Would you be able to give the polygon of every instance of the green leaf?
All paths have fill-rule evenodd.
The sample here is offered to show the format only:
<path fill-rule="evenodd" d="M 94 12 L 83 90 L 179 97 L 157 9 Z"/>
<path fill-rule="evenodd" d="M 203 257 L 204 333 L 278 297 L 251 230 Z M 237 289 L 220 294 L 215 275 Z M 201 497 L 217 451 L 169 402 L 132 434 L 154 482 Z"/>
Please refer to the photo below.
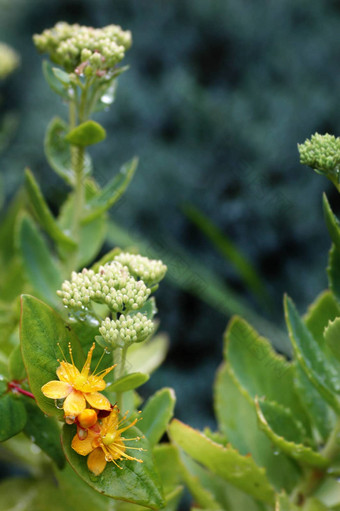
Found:
<path fill-rule="evenodd" d="M 129 365 L 128 370 L 132 372 L 143 372 L 147 374 L 151 374 L 161 365 L 165 358 L 169 347 L 169 341 L 167 336 L 163 334 L 160 334 L 150 340 L 139 344 L 135 344 L 130 347 L 128 355 L 129 357 Z"/>
<path fill-rule="evenodd" d="M 257 396 L 263 396 L 272 401 L 279 402 L 284 406 L 292 410 L 294 414 L 307 428 L 309 421 L 301 403 L 298 399 L 294 385 L 294 367 L 274 351 L 268 340 L 261 336 L 245 321 L 238 317 L 234 317 L 229 324 L 225 336 L 225 358 L 229 362 L 231 371 L 241 386 L 247 393 L 251 402 Z"/>
<path fill-rule="evenodd" d="M 104 128 L 98 123 L 92 120 L 89 120 L 82 123 L 73 129 L 65 136 L 65 140 L 71 144 L 79 146 L 84 147 L 98 143 L 102 141 L 106 138 L 106 132 Z"/>
<path fill-rule="evenodd" d="M 235 486 L 257 499 L 272 504 L 274 500 L 274 491 L 268 480 L 264 469 L 257 466 L 253 459 L 242 455 L 230 446 L 224 447 L 213 442 L 200 432 L 174 419 L 170 425 L 169 429 L 169 433 L 173 441 L 195 460 L 202 464 L 214 473 L 222 477 Z"/>
<path fill-rule="evenodd" d="M 333 244 L 329 253 L 329 258 L 327 270 L 329 283 L 329 286 L 332 291 L 338 302 L 340 302 L 340 251 Z"/>
<path fill-rule="evenodd" d="M 27 418 L 25 408 L 21 400 L 10 392 L 0 397 L 0 443 L 19 433 L 24 428 Z"/>
<path fill-rule="evenodd" d="M 336 393 L 340 393 L 340 386 L 339 373 L 340 367 L 335 360 L 331 360 L 320 347 L 308 330 L 306 326 L 299 316 L 293 302 L 289 297 L 285 297 L 285 315 L 289 333 L 294 349 L 296 357 L 302 368 L 309 379 L 329 404 L 340 413 L 340 403 Z"/>
<path fill-rule="evenodd" d="M 250 455 L 257 465 L 266 469 L 268 478 L 278 491 L 283 488 L 290 493 L 296 485 L 300 476 L 300 472 L 294 461 L 288 458 L 285 454 L 281 453 L 277 454 L 269 438 L 259 429 L 254 402 L 250 402 L 249 397 L 242 389 L 233 378 L 231 373 L 227 365 L 223 365 L 217 375 L 214 392 L 214 402 L 219 428 L 226 436 L 233 447 L 238 450 L 241 455 Z"/>
<path fill-rule="evenodd" d="M 47 417 L 38 407 L 34 402 L 28 399 L 25 399 L 24 403 L 27 415 L 27 421 L 24 428 L 24 432 L 28 438 L 45 452 L 56 464 L 61 469 L 65 463 L 65 457 L 61 447 L 60 438 L 60 429 L 56 420 L 52 417 Z"/>
<path fill-rule="evenodd" d="M 54 467 L 54 472 L 59 484 L 58 490 L 64 497 L 68 506 L 67 511 L 87 510 L 87 509 L 95 511 L 109 511 L 112 506 L 112 500 L 109 498 L 93 490 L 86 482 L 81 479 L 71 467 L 69 463 L 66 463 L 63 469 L 59 470 Z"/>
<path fill-rule="evenodd" d="M 97 194 L 86 204 L 88 211 L 84 216 L 82 222 L 85 224 L 97 218 L 112 207 L 121 197 L 129 185 L 135 173 L 138 163 L 138 158 L 134 158 L 130 161 L 122 166 L 118 174 Z"/>
<path fill-rule="evenodd" d="M 324 331 L 324 339 L 327 345 L 331 350 L 334 356 L 340 361 L 340 317 L 333 320 L 335 321 L 330 321 Z"/>
<path fill-rule="evenodd" d="M 26 169 L 25 173 L 26 183 L 26 187 L 31 203 L 34 212 L 40 224 L 46 231 L 50 235 L 53 240 L 68 248 L 72 248 L 76 246 L 76 243 L 63 232 L 58 225 L 47 204 L 44 198 L 39 186 L 30 170 Z"/>
<path fill-rule="evenodd" d="M 56 380 L 56 370 L 59 365 L 58 359 L 62 358 L 61 349 L 66 355 L 68 352 L 68 346 L 71 342 L 76 367 L 80 368 L 84 365 L 85 358 L 78 340 L 69 327 L 56 312 L 47 305 L 39 300 L 29 295 L 22 295 L 21 331 L 20 332 L 23 360 L 26 368 L 31 390 L 34 395 L 38 405 L 45 414 L 63 418 L 63 411 L 56 407 L 54 401 L 45 397 L 41 391 L 41 387 L 49 381 Z"/>
<path fill-rule="evenodd" d="M 228 483 L 222 478 L 205 469 L 182 452 L 181 458 L 183 478 L 191 493 L 194 498 L 195 503 L 199 504 L 203 509 L 213 509 L 233 511 L 247 510 L 248 511 L 259 511 L 264 509 L 263 505 L 245 493 L 234 486 Z"/>
<path fill-rule="evenodd" d="M 138 372 L 134 372 L 136 373 L 131 373 L 127 375 L 123 376 L 110 385 L 111 386 L 107 389 L 111 392 L 126 392 L 133 389 L 137 388 L 145 383 L 149 379 L 149 375 Z"/>
<path fill-rule="evenodd" d="M 303 444 L 305 436 L 303 426 L 299 422 L 295 420 L 291 411 L 274 402 L 257 399 L 255 403 L 259 425 L 262 430 L 279 450 L 297 460 L 302 464 L 323 469 L 329 465 L 329 461 L 318 453 L 314 451 L 308 446 Z"/>
<path fill-rule="evenodd" d="M 44 76 L 48 84 L 52 90 L 65 99 L 69 99 L 68 94 L 67 88 L 58 80 L 53 70 L 54 69 L 48 60 L 44 60 L 42 65 L 43 73 Z"/>
<path fill-rule="evenodd" d="M 303 509 L 303 511 L 326 511 L 330 509 L 327 507 L 318 500 L 313 498 L 312 499 L 308 499 Z"/>
<path fill-rule="evenodd" d="M 3 379 L 2 380 L 2 376 L 0 376 L 0 396 L 1 396 L 7 392 L 7 382 L 8 384 L 7 380 Z"/>
<path fill-rule="evenodd" d="M 264 282 L 261 278 L 252 264 L 229 238 L 201 211 L 191 204 L 184 206 L 184 211 L 186 215 L 203 233 L 212 243 L 228 263 L 232 265 L 240 276 L 249 290 L 253 292 L 254 296 L 259 300 L 259 302 L 270 310 L 271 308 L 271 300 Z"/>
<path fill-rule="evenodd" d="M 160 474 L 164 490 L 165 498 L 166 502 L 165 511 L 176 511 L 184 488 L 181 484 L 182 480 L 180 472 L 178 451 L 174 446 L 167 443 L 156 445 L 153 450 L 156 466 Z M 128 508 L 126 511 L 130 511 Z"/>
<path fill-rule="evenodd" d="M 12 351 L 9 361 L 10 376 L 12 380 L 19 381 L 24 380 L 26 377 L 26 372 L 22 357 L 21 348 L 20 350 L 20 345 L 17 345 Z"/>
<path fill-rule="evenodd" d="M 68 460 L 72 467 L 85 482 L 101 494 L 120 500 L 142 505 L 152 509 L 157 509 L 163 506 L 164 502 L 159 477 L 153 462 L 148 442 L 144 439 L 138 440 L 138 446 L 147 450 L 137 454 L 143 460 L 143 464 L 135 461 L 119 461 L 122 470 L 113 463 L 108 463 L 102 473 L 98 476 L 95 476 L 88 470 L 86 457 L 80 456 L 72 449 L 71 444 L 73 438 L 76 433 L 76 426 L 65 425 L 63 429 L 62 439 L 63 449 Z M 143 435 L 136 427 L 132 427 L 124 433 L 125 438 L 131 438 Z"/>
<path fill-rule="evenodd" d="M 32 478 L 25 477 L 11 477 L 0 482 L 0 493 L 1 511 L 47 511 L 65 511 L 67 508 L 64 499 L 56 485 L 45 477 L 44 480 L 36 480 Z"/>
<path fill-rule="evenodd" d="M 162 443 L 154 446 L 153 451 L 156 464 L 158 470 L 161 476 L 163 484 L 164 490 L 166 493 L 170 491 L 174 488 L 178 486 L 182 480 L 180 470 L 180 462 L 178 449 L 174 445 L 167 443 Z"/>
<path fill-rule="evenodd" d="M 169 388 L 163 388 L 150 397 L 143 408 L 142 413 L 143 420 L 140 424 L 140 429 L 147 437 L 152 447 L 157 444 L 165 432 L 169 422 L 173 416 L 176 398 L 173 390 Z"/>
<path fill-rule="evenodd" d="M 1 216 L 0 227 L 0 259 L 1 263 L 0 267 L 2 271 L 4 269 L 7 271 L 8 266 L 13 262 L 17 249 L 14 235 L 18 217 L 25 205 L 25 197 L 23 190 L 19 190 L 10 203 L 4 215 Z M 7 300 L 11 298 L 6 295 Z M 1 288 L 4 286 L 1 282 Z"/>
<path fill-rule="evenodd" d="M 27 277 L 35 292 L 39 297 L 45 300 L 51 305 L 55 305 L 59 304 L 56 292 L 60 287 L 63 279 L 44 240 L 33 221 L 27 215 L 23 215 L 19 224 L 18 229 L 19 247 L 24 267 Z"/>
<path fill-rule="evenodd" d="M 102 247 L 105 239 L 107 227 L 105 217 L 102 215 L 88 224 L 80 226 L 79 232 L 79 238 L 78 255 L 75 270 L 83 268 L 89 263 L 93 261 Z M 60 216 L 58 220 L 62 229 L 66 230 L 71 229 L 74 215 L 74 194 L 70 194 L 67 200 L 63 205 Z M 92 195 L 92 181 L 88 178 L 85 182 L 85 190 L 87 195 Z"/>
<path fill-rule="evenodd" d="M 55 76 L 62 84 L 67 85 L 71 83 L 71 80 L 69 74 L 58 68 L 54 67 L 53 66 L 52 71 Z"/>
<path fill-rule="evenodd" d="M 72 186 L 75 186 L 75 181 L 76 181 L 74 172 L 72 168 L 71 157 L 71 151 L 70 144 L 64 140 L 68 129 L 67 124 L 61 119 L 55 116 L 50 123 L 47 128 L 44 144 L 46 157 L 51 168 L 67 183 Z M 92 169 L 92 163 L 90 158 L 86 153 L 84 164 L 84 171 L 85 175 L 91 173 Z"/>
<path fill-rule="evenodd" d="M 221 481 L 224 487 L 233 487 L 223 479 L 205 469 L 195 462 L 188 456 L 182 453 L 180 462 L 180 466 L 182 477 L 195 502 L 202 509 L 220 510 L 222 509 L 221 503 L 216 500 L 214 493 L 216 486 L 214 483 Z M 229 505 L 224 500 L 223 504 L 225 505 L 223 508 L 230 509 Z"/>
<path fill-rule="evenodd" d="M 340 308 L 333 294 L 327 290 L 320 294 L 314 302 L 309 308 L 304 318 L 305 323 L 308 329 L 320 346 L 324 346 L 324 329 L 328 326 L 329 321 L 333 320 L 340 315 Z"/>
<path fill-rule="evenodd" d="M 336 416 L 331 407 L 330 408 L 318 391 L 308 378 L 298 362 L 295 363 L 295 377 L 294 382 L 301 401 L 314 426 L 316 427 L 323 441 L 325 442 L 330 434 L 335 424 Z"/>
<path fill-rule="evenodd" d="M 326 194 L 324 192 L 323 197 L 323 205 L 324 215 L 327 227 L 332 240 L 335 246 L 337 247 L 338 251 L 340 251 L 340 224 L 337 218 L 333 213 L 327 198 Z"/>

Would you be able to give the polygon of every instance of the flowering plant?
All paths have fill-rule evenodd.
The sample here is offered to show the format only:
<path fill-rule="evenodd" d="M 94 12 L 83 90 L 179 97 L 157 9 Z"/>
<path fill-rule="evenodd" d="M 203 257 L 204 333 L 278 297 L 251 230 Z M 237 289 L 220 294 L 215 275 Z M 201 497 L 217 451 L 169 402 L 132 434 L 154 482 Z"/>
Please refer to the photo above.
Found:
<path fill-rule="evenodd" d="M 155 293 L 168 268 L 162 261 L 150 259 L 131 250 L 115 248 L 102 256 L 108 222 L 107 213 L 127 189 L 138 164 L 135 157 L 102 189 L 95 180 L 88 147 L 106 139 L 105 129 L 91 117 L 113 101 L 119 75 L 127 68 L 118 66 L 131 44 L 131 34 L 114 25 L 99 29 L 61 23 L 33 38 L 39 51 L 48 54 L 55 67 L 45 60 L 43 68 L 47 82 L 69 107 L 69 120 L 54 118 L 46 130 L 45 151 L 50 166 L 72 189 L 56 216 L 52 213 L 32 172 L 26 169 L 25 188 L 14 199 L 0 227 L 0 457 L 23 466 L 29 475 L 0 483 L 1 511 L 13 509 L 63 511 L 67 509 L 130 510 L 157 509 L 178 510 L 185 484 L 192 496 L 192 509 L 240 511 L 323 511 L 340 509 L 340 348 L 340 224 L 324 196 L 325 219 L 332 241 L 328 268 L 329 288 L 319 296 L 301 319 L 291 298 L 285 297 L 285 317 L 293 350 L 288 361 L 282 356 L 242 318 L 234 317 L 225 331 L 224 361 L 218 371 L 213 393 L 218 429 L 198 431 L 173 418 L 175 399 L 172 389 L 162 388 L 144 403 L 137 390 L 163 361 L 167 348 L 167 338 L 157 333 Z M 327 176 L 339 191 L 340 140 L 334 137 L 315 135 L 299 147 L 302 163 Z"/>
<path fill-rule="evenodd" d="M 93 176 L 93 166 L 87 148 L 106 139 L 105 129 L 91 118 L 94 113 L 109 106 L 113 102 L 118 77 L 126 68 L 119 65 L 131 43 L 131 33 L 113 25 L 99 29 L 58 23 L 55 27 L 33 37 L 37 50 L 48 55 L 56 67 L 45 61 L 42 67 L 48 84 L 63 100 L 69 111 L 68 123 L 60 118 L 53 119 L 47 129 L 45 144 L 46 157 L 51 167 L 67 184 L 71 190 L 57 217 L 51 211 L 31 170 L 25 170 L 25 197 L 21 190 L 10 207 L 0 228 L 1 251 L 0 317 L 1 321 L 0 370 L 0 437 L 2 455 L 14 462 L 24 464 L 32 477 L 6 482 L 1 491 L 1 502 L 16 502 L 18 486 L 30 488 L 30 499 L 25 509 L 52 509 L 87 508 L 90 501 L 100 509 L 108 509 L 113 498 L 119 502 L 114 509 L 124 509 L 124 500 L 134 507 L 162 508 L 167 500 L 178 500 L 182 488 L 163 488 L 162 475 L 166 468 L 158 444 L 173 413 L 175 399 L 172 389 L 161 389 L 139 410 L 142 403 L 137 390 L 164 359 L 167 348 L 167 338 L 156 333 L 156 303 L 153 295 L 168 269 L 162 262 L 116 248 L 100 258 L 99 254 L 106 239 L 107 212 L 120 198 L 130 183 L 138 163 L 136 157 L 126 164 L 105 187 L 101 188 Z M 57 491 L 58 499 L 50 498 Z"/>

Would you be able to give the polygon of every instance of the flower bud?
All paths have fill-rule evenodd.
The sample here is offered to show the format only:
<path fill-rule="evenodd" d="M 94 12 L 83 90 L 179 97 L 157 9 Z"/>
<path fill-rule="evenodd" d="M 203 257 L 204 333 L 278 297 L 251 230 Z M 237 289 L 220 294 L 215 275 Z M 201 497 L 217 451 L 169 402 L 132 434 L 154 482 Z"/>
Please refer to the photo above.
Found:
<path fill-rule="evenodd" d="M 78 423 L 81 428 L 86 429 L 90 428 L 96 424 L 97 420 L 97 414 L 95 410 L 93 409 L 86 409 L 78 415 L 77 418 Z"/>

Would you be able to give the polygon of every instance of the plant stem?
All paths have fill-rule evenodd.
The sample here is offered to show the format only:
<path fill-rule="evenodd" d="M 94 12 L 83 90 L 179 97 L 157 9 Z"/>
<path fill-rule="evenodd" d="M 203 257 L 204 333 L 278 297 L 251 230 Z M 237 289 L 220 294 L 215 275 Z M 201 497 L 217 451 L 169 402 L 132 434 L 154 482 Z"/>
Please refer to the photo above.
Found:
<path fill-rule="evenodd" d="M 117 379 L 122 378 L 120 377 L 124 376 L 126 360 L 127 351 L 128 347 L 123 347 L 125 348 L 119 348 L 120 358 L 118 364 Z M 122 392 L 117 392 L 116 394 L 117 404 L 119 409 L 121 410 L 122 408 Z"/>
<path fill-rule="evenodd" d="M 80 239 L 80 225 L 84 207 L 85 200 L 84 183 L 84 169 L 85 149 L 79 146 L 71 145 L 71 167 L 75 176 L 74 191 L 74 210 L 71 228 L 72 238 L 79 243 Z M 76 90 L 74 90 L 73 96 L 69 104 L 69 131 L 73 130 L 77 125 L 77 121 L 82 122 L 81 119 L 84 107 L 84 101 L 86 101 L 86 95 L 83 90 L 81 97 L 81 105 L 79 106 L 76 94 Z M 67 267 L 68 273 L 73 270 L 76 270 L 77 262 L 77 258 L 79 247 L 76 247 L 69 258 Z"/>
<path fill-rule="evenodd" d="M 333 430 L 331 433 L 325 446 L 321 451 L 321 455 L 328 459 L 333 460 L 340 452 L 340 418 L 338 418 Z"/>
<path fill-rule="evenodd" d="M 20 384 L 12 381 L 8 383 L 8 388 L 11 389 L 15 390 L 17 392 L 33 399 L 35 399 L 34 395 L 32 393 L 21 388 Z"/>
<path fill-rule="evenodd" d="M 318 488 L 328 472 L 325 470 L 323 471 L 319 469 L 306 469 L 305 475 L 300 484 L 296 487 L 291 495 L 291 501 L 295 503 L 296 505 L 301 506 L 305 503 L 306 499 Z M 339 417 L 330 435 L 326 444 L 320 453 L 323 457 L 328 459 L 329 461 L 333 461 L 340 452 L 340 419 Z"/>
<path fill-rule="evenodd" d="M 76 181 L 75 186 L 74 213 L 72 231 L 75 240 L 79 242 L 79 231 L 82 214 L 84 206 L 85 199 L 84 188 L 84 166 L 85 148 L 78 146 L 73 147 L 74 152 L 74 156 L 73 167 L 75 174 Z"/>

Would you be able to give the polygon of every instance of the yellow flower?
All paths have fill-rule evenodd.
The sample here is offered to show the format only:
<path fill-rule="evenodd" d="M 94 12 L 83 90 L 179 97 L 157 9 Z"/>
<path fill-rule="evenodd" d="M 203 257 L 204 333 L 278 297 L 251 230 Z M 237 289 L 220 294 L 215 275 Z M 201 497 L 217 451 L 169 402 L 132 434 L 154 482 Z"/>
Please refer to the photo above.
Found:
<path fill-rule="evenodd" d="M 126 449 L 133 449 L 143 451 L 143 448 L 130 447 L 125 445 L 125 442 L 133 440 L 140 440 L 140 437 L 132 438 L 127 438 L 121 437 L 122 433 L 134 425 L 138 421 L 135 419 L 126 426 L 120 427 L 126 419 L 126 415 L 119 421 L 119 408 L 115 405 L 109 416 L 106 417 L 99 421 L 101 427 L 97 433 L 89 428 L 87 438 L 81 439 L 77 433 L 72 440 L 72 448 L 79 454 L 83 456 L 89 455 L 87 461 L 87 465 L 90 471 L 96 475 L 101 474 L 105 468 L 107 462 L 112 461 L 117 467 L 121 468 L 116 461 L 125 459 L 132 460 L 142 463 L 141 459 L 134 458 L 126 453 Z"/>
<path fill-rule="evenodd" d="M 88 353 L 86 361 L 81 371 L 78 370 L 74 363 L 71 346 L 69 343 L 69 349 L 71 364 L 65 360 L 61 361 L 60 365 L 56 371 L 59 381 L 54 380 L 47 383 L 41 389 L 44 395 L 49 398 L 57 400 L 64 399 L 63 406 L 65 414 L 65 419 L 67 423 L 73 423 L 79 414 L 85 410 L 87 401 L 91 407 L 100 410 L 111 411 L 111 405 L 109 401 L 100 391 L 105 389 L 106 385 L 104 378 L 115 366 L 105 369 L 96 374 L 96 370 L 90 375 L 90 367 L 95 344 L 94 342 Z"/>

